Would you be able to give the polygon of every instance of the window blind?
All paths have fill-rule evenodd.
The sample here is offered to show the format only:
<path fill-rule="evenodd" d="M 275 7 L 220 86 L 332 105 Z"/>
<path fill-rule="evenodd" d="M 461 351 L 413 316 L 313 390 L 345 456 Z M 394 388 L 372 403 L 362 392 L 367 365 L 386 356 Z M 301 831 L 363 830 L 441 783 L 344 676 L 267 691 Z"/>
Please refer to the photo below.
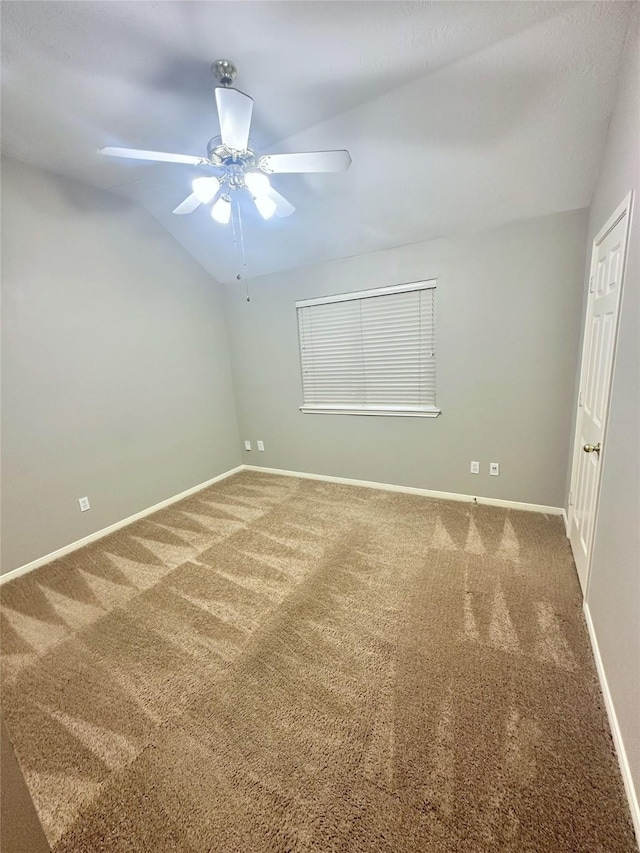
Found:
<path fill-rule="evenodd" d="M 302 412 L 431 416 L 439 414 L 436 403 L 435 302 L 435 280 L 305 301 L 297 303 L 303 391 Z"/>

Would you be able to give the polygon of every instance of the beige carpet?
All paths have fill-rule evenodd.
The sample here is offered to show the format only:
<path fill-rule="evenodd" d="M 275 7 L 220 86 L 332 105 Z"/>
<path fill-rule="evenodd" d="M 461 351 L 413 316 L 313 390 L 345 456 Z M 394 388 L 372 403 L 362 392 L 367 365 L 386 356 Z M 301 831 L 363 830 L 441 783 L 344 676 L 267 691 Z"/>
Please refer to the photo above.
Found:
<path fill-rule="evenodd" d="M 243 472 L 97 543 L 2 587 L 3 711 L 17 755 L 54 853 L 117 851 L 267 853 L 271 851 L 387 851 L 554 853 L 625 853 L 636 848 L 582 615 L 577 579 L 560 518 L 290 478 Z"/>

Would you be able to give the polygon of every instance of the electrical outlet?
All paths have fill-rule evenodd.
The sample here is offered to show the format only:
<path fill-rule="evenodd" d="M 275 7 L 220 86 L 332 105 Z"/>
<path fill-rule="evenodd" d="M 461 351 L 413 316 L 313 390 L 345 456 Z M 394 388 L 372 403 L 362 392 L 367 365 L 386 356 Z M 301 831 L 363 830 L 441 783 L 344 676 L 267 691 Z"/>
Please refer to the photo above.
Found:
<path fill-rule="evenodd" d="M 263 451 L 265 450 L 264 446 L 264 442 L 262 440 L 258 440 L 257 443 L 257 447 L 258 451 Z"/>
<path fill-rule="evenodd" d="M 495 476 L 499 476 L 499 463 L 495 462 L 490 462 L 489 467 L 489 471 L 490 475 Z"/>
<path fill-rule="evenodd" d="M 251 451 L 251 441 L 249 440 L 245 440 L 244 443 L 244 449 L 247 451 Z"/>
<path fill-rule="evenodd" d="M 471 461 L 470 466 L 470 473 L 475 474 L 479 474 L 480 472 L 480 465 L 478 461 Z"/>
<path fill-rule="evenodd" d="M 79 505 L 82 512 L 86 511 L 90 509 L 90 505 L 88 497 L 83 497 L 78 499 Z"/>

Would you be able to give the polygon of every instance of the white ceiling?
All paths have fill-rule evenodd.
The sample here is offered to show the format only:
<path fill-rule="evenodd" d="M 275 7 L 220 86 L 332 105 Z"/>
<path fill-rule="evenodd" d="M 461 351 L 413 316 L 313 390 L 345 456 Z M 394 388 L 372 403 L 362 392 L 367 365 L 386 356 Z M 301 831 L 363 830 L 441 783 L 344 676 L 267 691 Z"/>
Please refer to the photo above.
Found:
<path fill-rule="evenodd" d="M 354 162 L 348 173 L 316 176 L 280 175 L 271 182 L 298 207 L 292 218 L 264 222 L 249 208 L 245 216 L 246 269 L 249 277 L 590 204 L 613 103 L 631 3 L 621 2 L 305 2 L 151 2 L 20 2 L 2 2 L 2 153 L 125 195 L 141 204 L 219 281 L 232 280 L 239 270 L 230 228 L 213 223 L 205 207 L 182 218 L 169 213 L 190 191 L 191 166 L 139 164 L 97 156 L 98 146 L 119 145 L 204 155 L 208 139 L 218 133 L 210 65 L 217 58 L 230 58 L 240 68 L 236 86 L 255 98 L 252 141 L 259 152 L 349 148 Z"/>

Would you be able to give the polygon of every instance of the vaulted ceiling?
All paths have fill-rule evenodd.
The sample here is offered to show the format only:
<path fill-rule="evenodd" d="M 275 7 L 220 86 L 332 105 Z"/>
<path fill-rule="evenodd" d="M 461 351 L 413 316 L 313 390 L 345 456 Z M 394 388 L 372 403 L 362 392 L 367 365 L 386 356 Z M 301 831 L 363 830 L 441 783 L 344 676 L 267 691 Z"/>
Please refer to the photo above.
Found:
<path fill-rule="evenodd" d="M 264 222 L 248 207 L 244 217 L 247 273 L 254 276 L 590 204 L 615 95 L 631 2 L 276 2 L 126 2 L 10 2 L 2 3 L 2 153 L 117 193 L 142 204 L 218 281 L 232 280 L 240 269 L 230 229 L 213 222 L 204 206 L 189 216 L 172 216 L 171 211 L 190 191 L 193 167 L 111 160 L 96 155 L 97 146 L 116 145 L 205 155 L 207 141 L 218 132 L 210 63 L 228 57 L 239 67 L 236 86 L 255 99 L 252 142 L 259 152 L 349 148 L 354 162 L 346 174 L 274 176 L 271 183 L 297 206 L 294 216 Z"/>

